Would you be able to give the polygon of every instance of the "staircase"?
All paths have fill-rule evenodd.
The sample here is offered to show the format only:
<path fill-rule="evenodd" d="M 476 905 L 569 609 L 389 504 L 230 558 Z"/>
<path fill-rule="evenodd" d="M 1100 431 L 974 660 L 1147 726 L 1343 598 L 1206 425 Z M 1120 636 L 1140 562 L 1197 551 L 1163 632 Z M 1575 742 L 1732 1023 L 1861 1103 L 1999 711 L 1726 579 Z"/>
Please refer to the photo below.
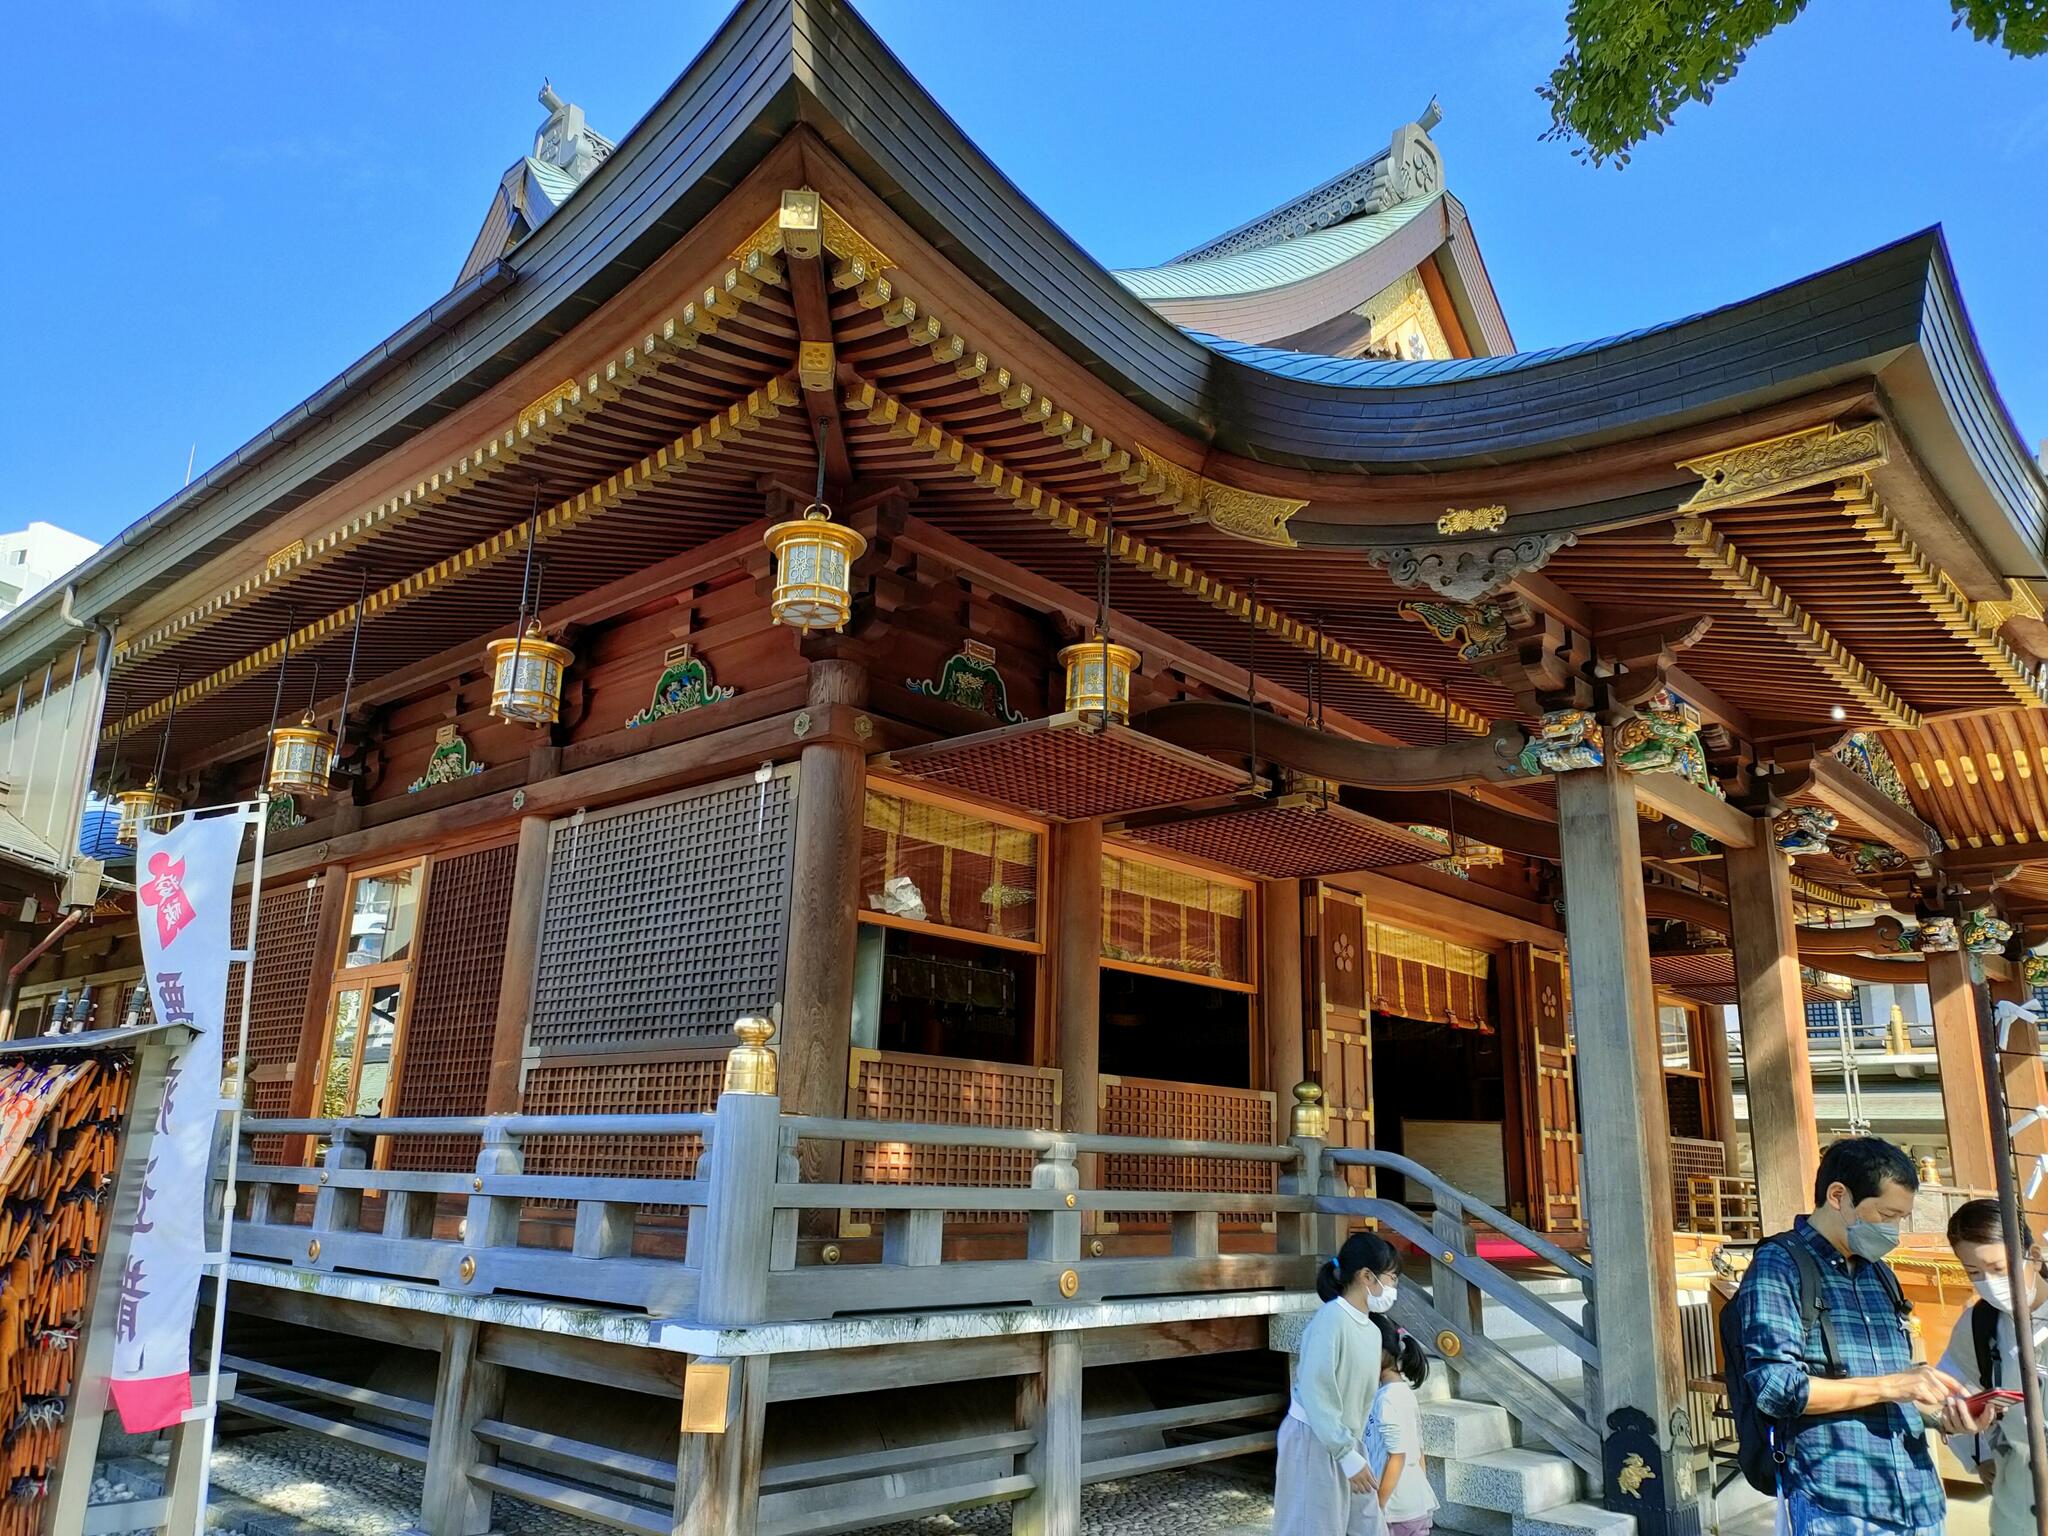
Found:
<path fill-rule="evenodd" d="M 1426 1474 L 1440 1504 L 1433 1520 L 1437 1528 L 1477 1536 L 1633 1536 L 1635 1518 L 1601 1508 L 1585 1474 L 1573 1460 L 1550 1449 L 1537 1433 L 1526 1431 L 1505 1408 L 1489 1400 L 1470 1371 L 1463 1384 L 1453 1383 L 1454 1367 L 1432 1357 L 1429 1376 L 1419 1393 Z M 1486 1337 L 1506 1350 L 1524 1368 L 1575 1399 L 1582 1393 L 1577 1359 L 1513 1313 L 1488 1302 L 1484 1320 Z M 1584 1307 L 1583 1294 L 1575 1281 L 1534 1279 L 1524 1287 L 1576 1321 Z M 1272 1347 L 1293 1354 L 1306 1313 L 1273 1319 Z"/>

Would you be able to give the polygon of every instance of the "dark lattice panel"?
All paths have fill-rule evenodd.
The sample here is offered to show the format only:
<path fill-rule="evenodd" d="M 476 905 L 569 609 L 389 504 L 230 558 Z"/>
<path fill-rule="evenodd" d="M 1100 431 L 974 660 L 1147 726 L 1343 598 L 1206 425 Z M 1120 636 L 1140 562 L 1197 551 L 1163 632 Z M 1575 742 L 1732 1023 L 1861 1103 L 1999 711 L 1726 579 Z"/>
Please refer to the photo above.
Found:
<path fill-rule="evenodd" d="M 401 1116 L 474 1115 L 484 1111 L 516 853 L 510 844 L 433 862 L 413 975 L 413 988 L 392 1115 Z M 457 1170 L 474 1167 L 475 1137 L 398 1138 L 394 1143 L 393 1166 L 406 1169 Z"/>
<path fill-rule="evenodd" d="M 291 1113 L 292 1082 L 276 1080 L 249 1084 L 244 1103 L 245 1113 L 256 1118 L 283 1118 Z M 254 1137 L 250 1145 L 252 1158 L 257 1164 L 277 1165 L 283 1163 L 287 1138 L 276 1134 Z"/>
<path fill-rule="evenodd" d="M 297 1059 L 310 988 L 314 985 L 321 885 L 316 881 L 298 881 L 267 887 L 262 895 L 248 1027 L 249 1066 L 289 1065 Z M 232 939 L 237 948 L 247 945 L 248 893 L 246 887 L 236 895 L 231 918 Z M 231 1031 L 241 993 L 242 968 L 239 962 L 231 964 L 228 975 L 228 1017 Z"/>
<path fill-rule="evenodd" d="M 1119 725 L 1104 729 L 1075 715 L 1061 715 L 891 754 L 887 766 L 903 774 L 983 800 L 1056 820 L 1077 820 L 1176 805 L 1228 794 L 1247 785 L 1245 772 Z"/>
<path fill-rule="evenodd" d="M 523 1112 L 536 1115 L 565 1114 L 708 1113 L 714 1109 L 723 1078 L 725 1051 L 699 1057 L 669 1060 L 535 1067 L 528 1073 L 522 1103 Z M 701 1137 L 630 1137 L 545 1136 L 526 1139 L 523 1164 L 529 1173 L 602 1177 L 694 1178 L 702 1147 Z"/>
<path fill-rule="evenodd" d="M 1102 1078 L 1099 1124 L 1102 1134 L 1271 1145 L 1274 1133 L 1274 1094 L 1265 1092 L 1151 1080 Z M 1102 1158 L 1102 1184 L 1107 1189 L 1259 1193 L 1273 1193 L 1277 1171 L 1275 1164 L 1213 1159 L 1117 1155 Z M 1163 1214 L 1118 1215 L 1120 1227 L 1165 1221 Z M 1225 1226 L 1257 1226 L 1264 1218 L 1255 1213 L 1224 1217 Z"/>
<path fill-rule="evenodd" d="M 788 913 L 794 805 L 793 780 L 779 773 L 764 783 L 748 782 L 634 809 L 555 824 L 529 1043 L 546 1055 L 664 1044 L 698 1044 L 727 1033 L 740 1014 L 765 1012 L 779 1000 Z"/>
<path fill-rule="evenodd" d="M 848 1102 L 849 1118 L 932 1124 L 1052 1129 L 1058 1128 L 1062 1077 L 1057 1070 L 935 1057 L 856 1051 L 853 1082 Z M 849 1147 L 850 1182 L 1016 1189 L 1029 1186 L 1035 1157 L 1031 1152 L 987 1148 L 914 1146 L 889 1141 Z M 978 1223 L 1015 1222 L 1018 1218 L 989 1212 L 947 1212 L 949 1220 Z M 880 1221 L 879 1213 L 855 1212 L 855 1220 Z"/>
<path fill-rule="evenodd" d="M 1251 807 L 1129 829 L 1129 835 L 1147 843 L 1265 878 L 1299 878 L 1426 863 L 1442 856 L 1443 850 L 1402 828 L 1315 798 L 1298 796 Z"/>

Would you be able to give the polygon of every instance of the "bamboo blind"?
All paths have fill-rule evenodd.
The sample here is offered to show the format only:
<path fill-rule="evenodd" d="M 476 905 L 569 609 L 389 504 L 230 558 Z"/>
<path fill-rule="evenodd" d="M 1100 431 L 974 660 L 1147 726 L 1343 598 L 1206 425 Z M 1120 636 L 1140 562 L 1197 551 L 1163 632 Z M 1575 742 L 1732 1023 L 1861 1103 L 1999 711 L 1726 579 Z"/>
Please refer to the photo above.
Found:
<path fill-rule="evenodd" d="M 1374 1010 L 1412 1019 L 1467 1028 L 1494 1028 L 1488 985 L 1491 968 L 1490 953 L 1384 922 L 1372 921 L 1367 925 L 1371 955 L 1372 1003 Z"/>
<path fill-rule="evenodd" d="M 866 909 L 963 931 L 1033 942 L 1039 938 L 1041 834 L 1034 830 L 983 818 L 943 804 L 892 794 L 871 785 L 866 794 L 861 851 L 861 884 Z M 916 906 L 907 914 L 900 909 L 912 901 Z"/>
<path fill-rule="evenodd" d="M 1107 852 L 1102 856 L 1103 958 L 1183 972 L 1195 977 L 1250 982 L 1249 929 L 1250 893 L 1244 886 L 1185 869 Z"/>

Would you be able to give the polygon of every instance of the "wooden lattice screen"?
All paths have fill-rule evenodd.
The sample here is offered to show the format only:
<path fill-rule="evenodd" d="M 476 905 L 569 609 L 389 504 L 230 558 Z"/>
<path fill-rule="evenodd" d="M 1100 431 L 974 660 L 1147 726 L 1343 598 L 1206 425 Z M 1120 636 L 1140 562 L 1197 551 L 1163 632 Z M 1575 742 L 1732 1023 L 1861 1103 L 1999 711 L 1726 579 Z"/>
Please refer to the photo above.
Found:
<path fill-rule="evenodd" d="M 848 1103 L 848 1118 L 951 1125 L 1057 1129 L 1060 1117 L 1063 1078 L 1059 1070 L 926 1055 L 854 1049 Z M 1034 1157 L 1029 1151 L 915 1146 L 884 1142 L 852 1145 L 847 1149 L 848 1182 L 1014 1189 L 1029 1186 Z M 851 1212 L 846 1233 L 857 1236 L 869 1224 L 871 1212 Z M 985 1212 L 948 1212 L 950 1220 L 981 1223 L 1000 1219 Z"/>
<path fill-rule="evenodd" d="M 245 1066 L 245 1106 L 253 1116 L 289 1115 L 310 990 L 315 980 L 321 895 L 321 881 L 309 879 L 267 886 L 263 891 L 248 1023 L 248 1060 Z M 232 943 L 239 949 L 247 944 L 248 895 L 246 887 L 236 895 L 231 914 Z M 242 968 L 238 961 L 228 969 L 227 995 L 230 1021 L 241 996 Z M 276 1161 L 283 1151 L 283 1138 L 261 1137 L 254 1144 L 257 1161 Z"/>
<path fill-rule="evenodd" d="M 521 1108 L 528 1114 L 708 1113 L 716 1107 L 727 1053 L 723 1049 L 669 1059 L 535 1065 L 526 1078 Z M 693 1178 L 703 1149 L 700 1137 L 633 1137 L 545 1136 L 526 1139 L 523 1166 L 530 1173 L 596 1177 Z M 651 1207 L 662 1212 L 674 1207 Z"/>
<path fill-rule="evenodd" d="M 768 1012 L 780 999 L 790 890 L 796 788 L 790 771 L 781 769 L 762 782 L 748 779 L 620 810 L 572 817 L 554 824 L 529 1043 L 541 1056 L 718 1044 L 740 1014 Z"/>
<path fill-rule="evenodd" d="M 1104 1075 L 1100 1080 L 1099 1128 L 1103 1134 L 1271 1145 L 1276 1097 L 1270 1092 Z M 1275 1190 L 1275 1164 L 1191 1158 L 1118 1155 L 1102 1159 L 1102 1180 L 1104 1188 L 1265 1194 Z M 1253 1214 L 1225 1217 L 1225 1226 L 1257 1227 L 1270 1217 Z M 1163 1222 L 1164 1216 L 1139 1214 L 1117 1217 L 1119 1227 Z"/>
<path fill-rule="evenodd" d="M 392 1114 L 398 1116 L 479 1115 L 485 1106 L 516 846 L 502 845 L 433 861 L 413 972 L 413 992 L 403 1039 Z M 393 1166 L 407 1169 L 457 1171 L 473 1167 L 478 1142 L 472 1137 L 399 1138 L 393 1142 Z"/>

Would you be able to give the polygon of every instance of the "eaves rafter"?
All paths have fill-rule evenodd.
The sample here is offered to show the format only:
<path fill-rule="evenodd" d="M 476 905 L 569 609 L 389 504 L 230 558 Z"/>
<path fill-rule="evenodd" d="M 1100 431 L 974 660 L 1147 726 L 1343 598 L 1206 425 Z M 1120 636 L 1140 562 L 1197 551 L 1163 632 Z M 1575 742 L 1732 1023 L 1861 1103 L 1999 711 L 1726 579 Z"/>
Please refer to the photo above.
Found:
<path fill-rule="evenodd" d="M 602 481 L 538 513 L 534 523 L 535 542 L 545 542 L 586 524 L 659 484 L 671 481 L 799 403 L 792 379 L 779 375 L 720 414 Z M 143 729 L 166 717 L 173 705 L 183 707 L 275 666 L 289 650 L 302 652 L 353 623 L 357 604 L 351 603 L 236 661 L 105 728 L 101 740 L 110 742 L 123 734 Z M 529 530 L 524 523 L 504 530 L 369 594 L 362 604 L 365 622 L 386 615 L 415 600 L 525 553 Z"/>
<path fill-rule="evenodd" d="M 261 567 L 235 579 L 194 606 L 116 645 L 113 660 L 118 667 L 191 638 L 252 599 L 286 590 L 298 580 L 508 470 L 619 399 L 645 373 L 692 350 L 771 287 L 784 287 L 787 274 L 773 256 L 741 255 L 624 352 L 575 378 L 565 380 L 522 409 L 514 420 L 435 471 L 346 516 L 310 538 L 297 539 L 266 556 Z"/>
<path fill-rule="evenodd" d="M 1676 519 L 1672 539 L 1698 566 L 1726 592 L 1773 629 L 1887 725 L 1897 729 L 1918 730 L 1923 717 L 1901 699 L 1835 637 L 1722 536 L 1706 518 L 1693 516 Z"/>
<path fill-rule="evenodd" d="M 855 380 L 845 393 L 843 406 L 926 456 L 934 464 L 991 492 L 1016 508 L 1097 548 L 1113 537 L 1113 555 L 1126 564 L 1343 669 L 1423 713 L 1443 719 L 1468 734 L 1485 735 L 1491 727 L 1486 717 L 1362 652 L 1225 583 L 1123 528 L 1113 533 L 1091 514 L 1028 480 L 867 381 Z"/>

